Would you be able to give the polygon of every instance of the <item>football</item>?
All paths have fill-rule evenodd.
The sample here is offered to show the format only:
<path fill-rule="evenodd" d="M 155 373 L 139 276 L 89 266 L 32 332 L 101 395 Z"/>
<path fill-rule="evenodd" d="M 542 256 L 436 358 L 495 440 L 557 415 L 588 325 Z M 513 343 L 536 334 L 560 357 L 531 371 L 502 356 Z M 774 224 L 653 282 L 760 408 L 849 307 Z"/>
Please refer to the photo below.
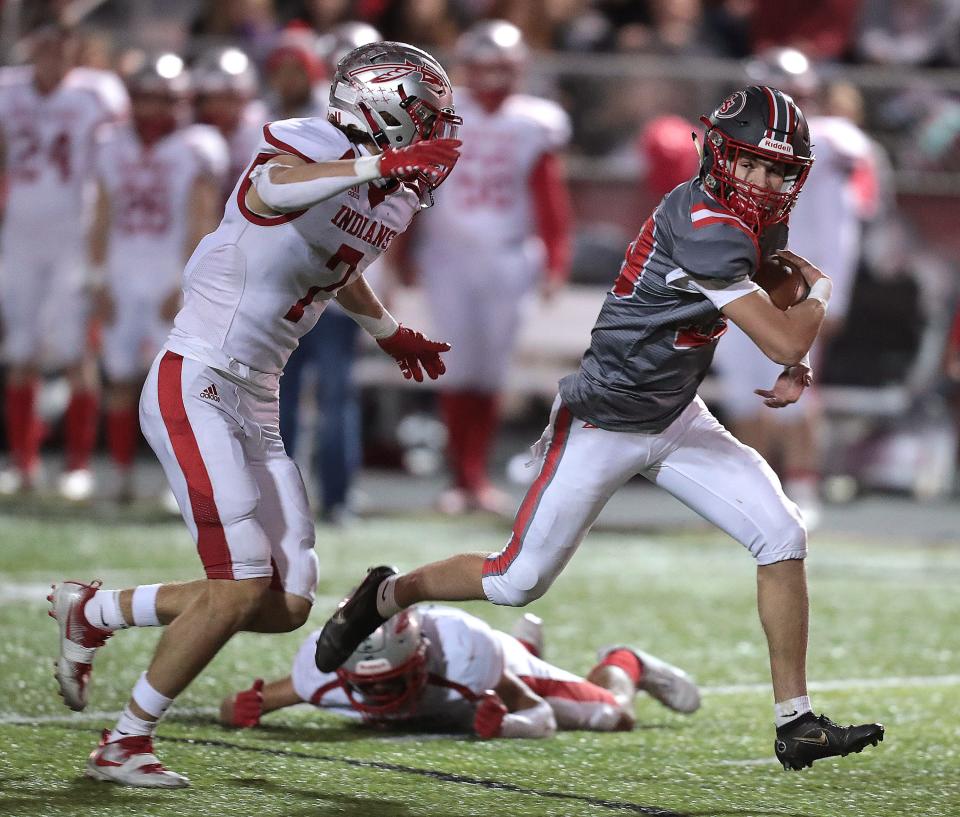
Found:
<path fill-rule="evenodd" d="M 785 310 L 795 305 L 806 298 L 809 292 L 809 286 L 797 267 L 779 255 L 771 255 L 762 262 L 753 279 L 769 296 L 773 304 L 781 310 Z"/>

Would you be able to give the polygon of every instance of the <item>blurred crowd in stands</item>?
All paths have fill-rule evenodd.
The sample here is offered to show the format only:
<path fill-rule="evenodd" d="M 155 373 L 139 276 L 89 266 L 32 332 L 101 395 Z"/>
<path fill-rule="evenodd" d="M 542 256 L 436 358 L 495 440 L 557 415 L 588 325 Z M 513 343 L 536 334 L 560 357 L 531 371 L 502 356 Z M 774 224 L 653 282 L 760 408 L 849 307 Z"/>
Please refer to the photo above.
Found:
<path fill-rule="evenodd" d="M 344 47 L 343 33 L 406 41 L 436 52 L 462 82 L 455 57 L 462 34 L 482 20 L 501 19 L 517 25 L 529 50 L 524 89 L 557 102 L 570 118 L 571 139 L 561 146 L 571 169 L 570 279 L 576 284 L 608 286 L 624 251 L 649 209 L 672 187 L 695 174 L 698 162 L 690 137 L 698 117 L 731 89 L 749 80 L 778 85 L 815 101 L 815 115 L 843 120 L 870 136 L 861 153 L 869 158 L 868 174 L 855 161 L 846 169 L 859 244 L 850 268 L 847 322 L 838 321 L 820 372 L 822 382 L 870 388 L 907 384 L 903 402 L 855 431 L 844 425 L 835 436 L 844 444 L 804 468 L 842 473 L 874 467 L 876 485 L 935 495 L 953 478 L 952 466 L 938 465 L 942 475 L 934 490 L 905 477 L 901 485 L 889 474 L 927 468 L 930 447 L 956 446 L 956 435 L 917 438 L 916 428 L 941 427 L 960 375 L 960 315 L 949 331 L 956 294 L 957 232 L 942 227 L 960 214 L 956 188 L 945 201 L 913 197 L 905 217 L 895 193 L 937 191 L 960 165 L 960 74 L 922 70 L 960 67 L 960 3 L 955 0 L 783 0 L 773 3 L 756 0 L 140 0 L 84 5 L 79 64 L 124 75 L 142 54 L 179 53 L 194 73 L 194 119 L 220 128 L 230 165 L 218 180 L 225 198 L 248 162 L 262 122 L 279 117 L 323 115 L 332 70 Z M 330 314 L 310 337 L 314 363 L 331 375 L 315 402 L 332 421 L 320 429 L 313 451 L 324 493 L 321 507 L 331 520 L 341 517 L 361 455 L 359 429 L 364 422 L 351 369 L 355 326 Z M 484 469 L 496 426 L 493 401 L 504 385 L 467 383 L 442 396 L 440 407 L 452 445 L 448 455 L 456 493 L 446 504 L 459 509 L 504 505 L 502 497 L 491 495 Z M 5 14 L 6 64 L 28 61 L 30 33 L 51 20 L 70 20 L 79 4 L 65 0 L 16 3 L 18 14 Z M 285 388 L 293 390 L 280 426 L 291 449 L 297 433 L 301 362 L 295 359 Z M 487 425 L 486 438 L 471 444 L 462 429 Z M 547 278 L 562 285 L 567 272 L 554 270 Z M 905 173 L 926 174 L 917 186 Z M 773 58 L 781 75 L 766 73 Z M 467 393 L 473 409 L 457 403 Z M 842 410 L 856 415 L 856 400 Z"/>

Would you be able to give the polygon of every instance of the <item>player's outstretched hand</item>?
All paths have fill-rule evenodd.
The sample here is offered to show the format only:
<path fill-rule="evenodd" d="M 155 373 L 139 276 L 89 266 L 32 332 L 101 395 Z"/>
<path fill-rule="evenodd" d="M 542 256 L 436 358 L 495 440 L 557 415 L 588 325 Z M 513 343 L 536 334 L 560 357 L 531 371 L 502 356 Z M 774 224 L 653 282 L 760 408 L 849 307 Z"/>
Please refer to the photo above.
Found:
<path fill-rule="evenodd" d="M 250 728 L 258 726 L 263 710 L 263 695 L 262 691 L 264 684 L 263 679 L 256 679 L 250 689 L 239 692 L 232 696 L 225 698 L 221 705 L 220 720 L 225 725 L 240 728 Z"/>
<path fill-rule="evenodd" d="M 812 374 L 810 369 L 802 364 L 796 364 L 785 369 L 779 376 L 772 389 L 756 389 L 755 393 L 764 398 L 764 405 L 773 408 L 781 408 L 798 401 L 805 388 L 812 384 Z"/>
<path fill-rule="evenodd" d="M 492 690 L 488 690 L 480 699 L 475 711 L 474 724 L 474 732 L 482 739 L 490 739 L 500 736 L 504 717 L 508 714 L 508 710 L 498 695 Z"/>
<path fill-rule="evenodd" d="M 380 164 L 380 173 L 383 178 L 396 178 L 405 179 L 411 177 L 419 171 L 431 179 L 454 165 L 459 157 L 459 149 L 461 141 L 454 139 L 435 139 L 415 143 L 402 148 L 386 148 L 381 155 Z"/>
<path fill-rule="evenodd" d="M 451 350 L 448 343 L 429 340 L 421 334 L 401 325 L 394 334 L 377 341 L 380 347 L 395 359 L 406 379 L 413 379 L 418 382 L 423 382 L 423 369 L 431 379 L 435 380 L 447 371 L 439 353 Z"/>

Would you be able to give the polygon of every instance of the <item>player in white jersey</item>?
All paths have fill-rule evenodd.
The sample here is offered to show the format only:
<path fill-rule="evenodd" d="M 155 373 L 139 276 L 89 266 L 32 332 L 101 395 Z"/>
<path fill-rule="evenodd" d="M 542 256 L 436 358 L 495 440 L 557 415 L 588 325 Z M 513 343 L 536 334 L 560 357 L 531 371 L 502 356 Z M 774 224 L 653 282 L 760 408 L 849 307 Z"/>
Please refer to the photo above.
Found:
<path fill-rule="evenodd" d="M 789 221 L 791 248 L 817 266 L 834 281 L 830 310 L 810 355 L 814 368 L 822 370 L 830 339 L 838 333 L 846 317 L 860 259 L 862 226 L 875 213 L 878 172 L 870 139 L 854 123 L 844 117 L 826 115 L 820 102 L 825 92 L 805 55 L 793 49 L 773 49 L 748 62 L 747 71 L 754 79 L 785 87 L 805 110 L 820 112 L 807 120 L 818 158 Z M 815 388 L 804 400 L 778 410 L 768 408 L 753 392 L 776 376 L 777 368 L 738 327 L 732 325 L 715 358 L 723 389 L 722 403 L 733 435 L 770 461 L 779 463 L 786 494 L 798 504 L 808 530 L 817 526 L 820 518 L 819 484 L 822 447 L 823 409 Z"/>
<path fill-rule="evenodd" d="M 236 47 L 222 48 L 218 47 L 202 54 L 195 63 L 192 72 L 195 94 L 196 122 L 216 127 L 227 142 L 229 153 L 229 164 L 222 195 L 224 202 L 229 195 L 234 182 L 245 168 L 262 137 L 262 126 L 271 118 L 263 102 L 257 98 L 258 88 L 257 73 L 246 53 Z"/>
<path fill-rule="evenodd" d="M 85 498 L 93 487 L 87 465 L 95 440 L 98 401 L 95 371 L 87 344 L 86 243 L 94 196 L 92 176 L 93 156 L 98 132 L 103 125 L 126 114 L 127 96 L 117 77 L 106 72 L 73 67 L 78 43 L 71 32 L 49 27 L 36 34 L 31 65 L 0 69 L 0 136 L 3 142 L 8 190 L 2 233 L 2 268 L 0 272 L 0 308 L 5 331 L 4 354 L 8 367 L 5 401 L 8 435 L 15 471 L 12 487 L 31 487 L 39 462 L 40 428 L 36 404 L 42 369 L 63 369 L 71 382 L 71 398 L 65 415 L 66 465 L 60 487 L 70 498 Z"/>
<path fill-rule="evenodd" d="M 167 54 L 148 60 L 126 80 L 132 103 L 132 123 L 115 127 L 101 144 L 96 159 L 99 197 L 91 247 L 92 263 L 102 269 L 99 308 L 104 326 L 102 356 L 108 382 L 106 422 L 108 448 L 117 472 L 117 499 L 132 499 L 131 471 L 138 438 L 137 397 L 144 374 L 167 337 L 181 302 L 180 284 L 183 265 L 201 238 L 215 228 L 221 212 L 220 189 L 228 163 L 227 146 L 217 130 L 209 126 L 188 124 L 190 76 L 178 66 L 175 55 Z"/>
<path fill-rule="evenodd" d="M 482 738 L 548 738 L 560 730 L 624 731 L 634 728 L 634 701 L 637 691 L 645 691 L 670 709 L 689 714 L 699 709 L 700 695 L 696 685 L 685 672 L 641 651 L 622 646 L 601 649 L 598 662 L 585 679 L 542 660 L 542 637 L 526 641 L 490 627 L 482 620 L 456 608 L 441 606 L 422 606 L 403 611 L 371 634 L 337 672 L 318 671 L 314 657 L 319 630 L 308 637 L 297 652 L 289 675 L 269 683 L 257 678 L 251 688 L 225 697 L 219 716 L 223 725 L 246 728 L 257 726 L 263 714 L 304 702 L 320 707 L 360 713 L 369 723 L 402 727 L 406 722 L 445 730 L 471 732 Z M 526 617 L 518 623 L 530 633 L 531 617 Z"/>
<path fill-rule="evenodd" d="M 461 36 L 456 49 L 465 87 L 457 90 L 458 108 L 464 113 L 463 150 L 456 172 L 437 198 L 442 204 L 419 221 L 410 238 L 414 272 L 425 293 L 437 333 L 450 338 L 453 349 L 447 359 L 448 374 L 440 388 L 440 408 L 447 430 L 447 454 L 454 485 L 440 497 L 440 508 L 453 514 L 477 508 L 507 514 L 513 509 L 506 497 L 490 483 L 487 468 L 498 419 L 498 403 L 522 316 L 535 289 L 548 297 L 563 284 L 569 274 L 571 205 L 559 154 L 571 137 L 568 115 L 550 100 L 517 93 L 527 52 L 520 30 L 506 21 L 481 21 Z"/>
<path fill-rule="evenodd" d="M 396 323 L 362 277 L 364 268 L 389 247 L 448 174 L 458 156 L 452 90 L 443 68 L 428 54 L 406 44 L 386 43 L 354 50 L 341 61 L 331 95 L 331 120 L 291 119 L 266 125 L 258 151 L 236 187 L 219 228 L 200 242 L 183 272 L 184 303 L 165 346 L 149 372 L 140 401 L 141 428 L 162 464 L 203 563 L 207 579 L 184 584 L 144 585 L 120 591 L 99 590 L 99 584 L 62 583 L 50 594 L 51 614 L 60 622 L 61 648 L 56 674 L 65 703 L 76 711 L 85 708 L 93 653 L 113 631 L 124 627 L 168 625 L 147 672 L 141 675 L 114 731 L 107 730 L 87 762 L 87 776 L 133 786 L 173 788 L 188 785 L 186 778 L 161 766 L 152 753 L 152 734 L 170 704 L 236 631 L 285 632 L 301 627 L 310 612 L 317 580 L 314 529 L 299 472 L 284 450 L 278 431 L 278 382 L 287 358 L 333 297 L 394 357 L 406 378 L 439 377 L 445 370 L 440 354 L 450 348 Z"/>

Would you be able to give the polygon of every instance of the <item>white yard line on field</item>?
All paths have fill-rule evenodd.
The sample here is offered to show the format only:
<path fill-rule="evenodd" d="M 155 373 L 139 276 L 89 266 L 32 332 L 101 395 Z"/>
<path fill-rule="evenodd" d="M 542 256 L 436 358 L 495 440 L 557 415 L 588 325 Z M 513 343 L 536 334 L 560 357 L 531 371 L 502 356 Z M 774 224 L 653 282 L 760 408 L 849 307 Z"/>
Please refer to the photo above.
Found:
<path fill-rule="evenodd" d="M 812 692 L 898 688 L 952 686 L 960 685 L 960 675 L 894 677 L 875 679 L 847 679 L 812 683 L 808 686 Z M 17 725 L 55 723 L 83 723 L 109 720 L 118 716 L 117 711 L 93 711 L 89 712 L 56 715 L 29 715 L 17 713 L 0 713 L 0 725 Z M 740 684 L 742 685 L 710 686 L 701 688 L 702 695 L 731 695 L 747 693 L 769 693 L 769 684 Z M 215 716 L 220 711 L 214 707 L 176 708 L 171 711 L 173 715 L 204 717 Z"/>
<path fill-rule="evenodd" d="M 25 715 L 14 713 L 0 713 L 0 725 L 22 725 L 56 723 L 86 723 L 103 721 L 108 723 L 116 719 L 120 715 L 119 711 L 88 711 L 75 713 L 66 713 L 59 715 Z M 215 707 L 196 707 L 170 710 L 174 714 L 187 717 L 205 717 L 218 714 L 219 709 Z"/>
<path fill-rule="evenodd" d="M 50 584 L 30 583 L 19 584 L 7 581 L 3 581 L 0 585 L 0 604 L 5 604 L 23 602 L 44 602 L 51 589 Z"/>
<path fill-rule="evenodd" d="M 960 686 L 960 674 L 948 674 L 946 675 L 916 676 L 896 676 L 881 678 L 859 678 L 809 682 L 808 687 L 811 692 L 821 692 L 849 690 L 915 687 Z M 742 684 L 710 686 L 702 687 L 701 692 L 705 695 L 732 695 L 750 693 L 770 692 L 770 683 Z"/>

